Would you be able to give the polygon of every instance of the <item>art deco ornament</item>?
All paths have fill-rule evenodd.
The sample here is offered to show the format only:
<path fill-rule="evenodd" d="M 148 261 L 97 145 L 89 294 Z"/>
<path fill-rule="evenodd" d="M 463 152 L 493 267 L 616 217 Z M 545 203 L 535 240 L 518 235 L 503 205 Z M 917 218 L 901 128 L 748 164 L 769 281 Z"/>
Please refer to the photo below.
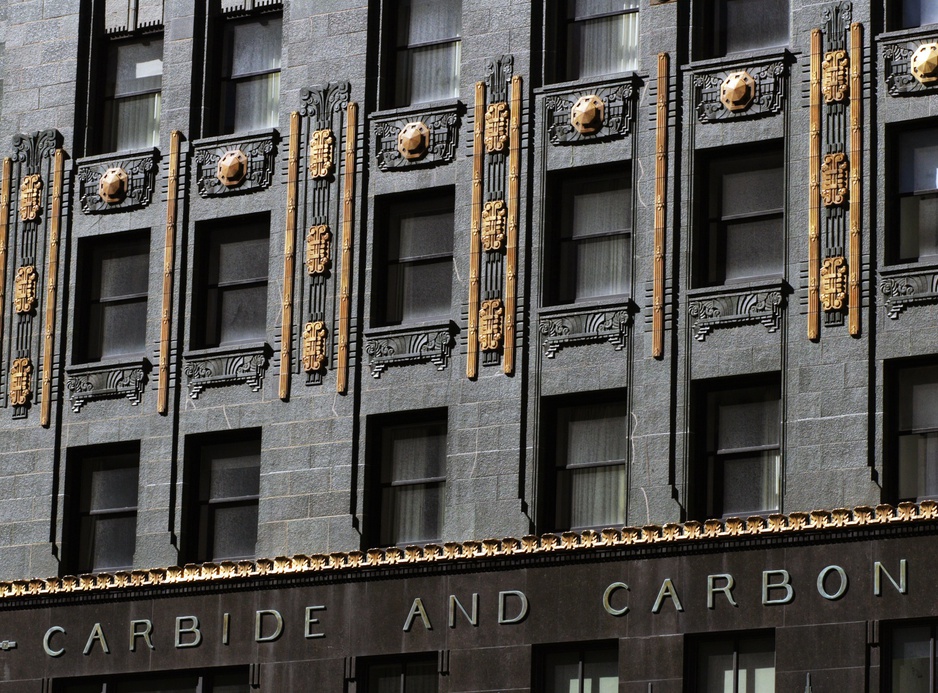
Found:
<path fill-rule="evenodd" d="M 921 45 L 912 55 L 910 61 L 910 69 L 913 76 L 917 81 L 924 85 L 934 84 L 938 79 L 938 42 L 932 42 Z"/>
<path fill-rule="evenodd" d="M 29 313 L 36 307 L 37 301 L 37 295 L 38 273 L 35 267 L 31 266 L 22 266 L 17 270 L 14 289 L 14 306 L 17 313 L 24 314 Z"/>
<path fill-rule="evenodd" d="M 494 351 L 499 349 L 502 342 L 504 327 L 504 308 L 500 299 L 490 299 L 482 302 L 479 314 L 479 346 L 484 351 Z"/>
<path fill-rule="evenodd" d="M 407 123 L 400 131 L 397 140 L 397 149 L 404 159 L 411 161 L 418 160 L 427 154 L 429 148 L 430 136 L 431 132 L 427 125 L 420 121 Z"/>
<path fill-rule="evenodd" d="M 729 74 L 724 80 L 720 88 L 720 101 L 727 110 L 734 113 L 744 111 L 752 104 L 755 95 L 756 83 L 753 77 L 747 71 L 740 71 Z"/>
<path fill-rule="evenodd" d="M 12 362 L 11 372 L 9 396 L 10 403 L 14 406 L 24 406 L 28 403 L 32 393 L 31 388 L 31 379 L 33 370 L 33 366 L 28 358 L 17 358 Z"/>
<path fill-rule="evenodd" d="M 309 162 L 310 176 L 315 179 L 324 178 L 332 172 L 334 165 L 334 149 L 335 137 L 332 129 L 321 129 L 313 132 L 310 142 Z"/>
<path fill-rule="evenodd" d="M 509 118 L 508 106 L 506 102 L 497 102 L 489 105 L 485 114 L 485 120 L 484 139 L 486 151 L 490 153 L 504 151 L 508 140 Z"/>
<path fill-rule="evenodd" d="M 485 203 L 482 213 L 482 225 L 481 238 L 482 246 L 485 251 L 492 251 L 499 250 L 504 246 L 507 222 L 507 210 L 504 200 L 493 200 Z"/>
<path fill-rule="evenodd" d="M 325 366 L 326 338 L 327 332 L 323 320 L 306 323 L 303 334 L 303 358 L 304 370 L 307 372 L 313 372 L 321 370 Z"/>
<path fill-rule="evenodd" d="M 825 154 L 821 168 L 821 195 L 825 206 L 833 206 L 843 204 L 847 197 L 848 190 L 849 163 L 844 152 Z"/>
<path fill-rule="evenodd" d="M 98 193 L 102 200 L 110 205 L 117 204 L 124 201 L 126 197 L 128 186 L 128 174 L 121 168 L 117 167 L 115 168 L 108 168 L 100 178 L 98 186 Z"/>
<path fill-rule="evenodd" d="M 846 97 L 848 89 L 849 65 L 849 59 L 846 51 L 841 49 L 828 52 L 825 56 L 822 65 L 822 90 L 825 102 L 830 103 L 843 101 Z"/>
<path fill-rule="evenodd" d="M 605 102 L 595 94 L 581 97 L 577 100 L 571 109 L 571 123 L 576 131 L 583 135 L 595 134 L 603 127 L 605 112 Z"/>
<path fill-rule="evenodd" d="M 43 187 L 43 183 L 40 174 L 31 174 L 23 177 L 20 189 L 20 207 L 19 205 L 20 219 L 23 221 L 34 221 L 37 217 L 40 211 L 41 205 L 41 192 Z"/>
<path fill-rule="evenodd" d="M 227 152 L 218 160 L 216 178 L 227 188 L 231 188 L 236 187 L 244 181 L 247 175 L 248 158 L 240 149 L 234 149 Z"/>
<path fill-rule="evenodd" d="M 331 241 L 332 235 L 327 225 L 315 225 L 309 229 L 306 240 L 307 248 L 306 256 L 307 270 L 310 275 L 321 274 L 325 272 L 330 263 Z"/>
<path fill-rule="evenodd" d="M 821 269 L 821 307 L 826 311 L 841 310 L 844 306 L 847 295 L 847 267 L 845 257 L 829 257 L 824 260 Z"/>

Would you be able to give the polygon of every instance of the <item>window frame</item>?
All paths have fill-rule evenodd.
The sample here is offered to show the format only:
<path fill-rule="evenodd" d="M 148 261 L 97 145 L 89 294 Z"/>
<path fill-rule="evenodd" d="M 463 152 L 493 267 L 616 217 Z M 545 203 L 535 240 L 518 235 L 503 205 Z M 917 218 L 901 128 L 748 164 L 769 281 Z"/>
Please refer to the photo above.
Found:
<path fill-rule="evenodd" d="M 929 652 L 929 679 L 928 690 L 933 693 L 938 693 L 938 622 L 927 620 L 915 620 L 893 623 L 888 625 L 888 639 L 883 639 L 886 645 L 886 652 L 883 658 L 884 664 L 881 668 L 882 672 L 882 686 L 881 690 L 886 691 L 892 690 L 899 691 L 899 688 L 893 687 L 895 668 L 896 634 L 904 630 L 911 630 L 917 628 L 928 628 L 930 632 L 928 648 Z"/>
<path fill-rule="evenodd" d="M 568 643 L 544 646 L 539 647 L 535 659 L 535 672 L 532 678 L 534 685 L 531 690 L 546 691 L 549 679 L 548 670 L 556 657 L 566 654 L 576 654 L 578 659 L 578 680 L 577 693 L 583 693 L 584 673 L 584 658 L 587 653 L 594 652 L 611 655 L 615 662 L 617 678 L 620 674 L 620 662 L 619 643 L 615 640 L 603 640 L 578 643 Z"/>
<path fill-rule="evenodd" d="M 778 44 L 762 44 L 738 51 L 728 52 L 727 45 L 727 35 L 729 31 L 727 27 L 726 10 L 726 0 L 706 0 L 702 3 L 698 0 L 696 9 L 697 25 L 695 32 L 695 39 L 694 52 L 695 60 L 720 58 L 738 55 L 744 55 L 751 52 L 776 50 L 780 52 L 790 46 L 791 38 L 791 0 L 778 0 L 787 3 L 788 7 L 785 14 L 787 22 L 784 43 Z M 765 0 L 763 1 L 770 2 L 777 0 Z"/>
<path fill-rule="evenodd" d="M 590 14 L 579 17 L 571 17 L 575 0 L 547 0 L 546 5 L 548 15 L 552 20 L 552 25 L 549 29 L 549 37 L 552 37 L 554 60 L 549 64 L 551 71 L 548 75 L 548 82 L 561 83 L 559 82 L 594 80 L 621 74 L 629 74 L 637 71 L 639 66 L 641 38 L 641 25 L 640 2 L 633 8 Z M 582 75 L 582 65 L 578 64 L 575 72 L 572 66 L 573 58 L 571 46 L 571 33 L 574 25 L 586 25 L 597 20 L 633 14 L 638 16 L 638 43 L 630 48 L 635 52 L 634 65 L 623 70 Z"/>
<path fill-rule="evenodd" d="M 251 691 L 249 666 L 235 666 L 215 669 L 200 668 L 189 670 L 155 671 L 144 674 L 101 676 L 77 679 L 54 680 L 53 693 L 84 693 L 90 689 L 104 693 L 126 693 L 132 693 L 133 689 L 128 690 L 125 686 L 143 683 L 163 685 L 178 685 L 188 679 L 196 679 L 195 687 L 178 690 L 194 693 L 213 693 L 217 684 L 216 678 L 224 676 L 237 676 L 243 679 L 244 693 Z M 231 686 L 230 682 L 224 686 Z"/>
<path fill-rule="evenodd" d="M 926 493 L 914 498 L 906 498 L 900 494 L 901 484 L 900 480 L 901 464 L 900 440 L 905 435 L 938 434 L 938 421 L 931 427 L 921 428 L 902 429 L 900 421 L 900 403 L 905 395 L 902 388 L 902 372 L 915 369 L 928 368 L 935 369 L 938 376 L 938 361 L 933 357 L 915 357 L 887 362 L 885 366 L 884 391 L 884 400 L 887 406 L 885 420 L 886 428 L 885 445 L 885 495 L 897 503 L 906 500 L 917 502 L 928 499 L 938 499 L 938 492 L 931 494 Z"/>
<path fill-rule="evenodd" d="M 905 121 L 888 124 L 886 133 L 887 153 L 886 169 L 887 173 L 886 189 L 887 193 L 886 207 L 885 250 L 885 265 L 917 263 L 923 265 L 938 264 L 938 248 L 934 255 L 921 255 L 921 242 L 919 238 L 919 252 L 914 256 L 903 256 L 901 248 L 902 240 L 902 200 L 906 198 L 933 199 L 938 198 L 938 179 L 933 189 L 907 192 L 901 192 L 900 179 L 905 166 L 910 163 L 909 151 L 902 149 L 901 144 L 903 136 L 909 136 L 917 132 L 931 132 L 938 138 L 938 118 L 913 121 Z"/>
<path fill-rule="evenodd" d="M 772 642 L 773 666 L 773 679 L 777 679 L 777 655 L 778 651 L 775 630 L 755 630 L 724 633 L 704 633 L 688 636 L 691 640 L 691 646 L 684 649 L 692 654 L 686 661 L 684 690 L 689 692 L 704 693 L 709 693 L 698 685 L 702 669 L 701 650 L 703 644 L 732 643 L 733 653 L 733 693 L 739 693 L 739 667 L 740 643 L 771 638 Z"/>
<path fill-rule="evenodd" d="M 934 22 L 920 22 L 916 24 L 905 25 L 903 17 L 905 8 L 905 0 L 891 0 L 886 3 L 886 22 L 888 31 L 902 31 L 915 29 L 923 27 L 931 26 L 938 23 L 938 19 Z M 917 0 L 920 4 L 923 0 Z"/>
<path fill-rule="evenodd" d="M 369 657 L 364 664 L 363 681 L 358 690 L 364 693 L 370 693 L 374 687 L 375 681 L 374 669 L 378 667 L 401 667 L 399 693 L 407 693 L 407 666 L 417 664 L 432 665 L 437 675 L 437 691 L 439 691 L 440 665 L 438 652 L 426 652 L 401 655 Z"/>

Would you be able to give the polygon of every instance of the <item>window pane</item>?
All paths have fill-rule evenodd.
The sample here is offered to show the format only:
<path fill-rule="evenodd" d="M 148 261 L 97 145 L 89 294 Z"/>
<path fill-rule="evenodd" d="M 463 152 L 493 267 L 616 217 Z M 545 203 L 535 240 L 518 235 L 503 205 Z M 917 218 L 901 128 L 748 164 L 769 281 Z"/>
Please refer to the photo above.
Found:
<path fill-rule="evenodd" d="M 633 9 L 638 9 L 639 5 L 639 0 L 567 0 L 567 14 L 568 18 L 578 20 L 601 14 L 615 13 Z"/>
<path fill-rule="evenodd" d="M 563 444 L 559 452 L 566 455 L 558 461 L 561 466 L 570 467 L 608 461 L 622 461 L 626 459 L 628 441 L 627 436 L 626 407 L 624 403 L 581 405 L 558 408 L 558 433 Z"/>
<path fill-rule="evenodd" d="M 625 522 L 626 488 L 626 474 L 625 465 L 620 464 L 604 467 L 577 468 L 559 474 L 563 484 L 558 483 L 558 490 L 569 484 L 568 492 L 570 499 L 569 528 L 605 527 L 622 526 Z M 563 522 L 563 518 L 558 517 L 558 522 Z M 558 509 L 562 503 L 558 500 Z"/>
<path fill-rule="evenodd" d="M 761 453 L 737 457 L 723 458 L 720 462 L 722 469 L 722 488 L 723 500 L 722 507 L 714 510 L 724 516 L 775 511 L 778 509 L 778 479 L 779 457 L 777 451 L 768 451 Z"/>
<path fill-rule="evenodd" d="M 401 50 L 397 54 L 395 102 L 400 106 L 459 97 L 460 41 L 453 41 L 448 43 Z"/>
<path fill-rule="evenodd" d="M 639 13 L 630 13 L 572 22 L 568 27 L 567 48 L 567 79 L 571 80 L 589 77 L 612 74 L 637 69 L 639 41 Z M 621 2 L 617 5 L 629 4 Z"/>
<path fill-rule="evenodd" d="M 161 99 L 160 92 L 109 100 L 105 105 L 103 128 L 105 138 L 101 148 L 105 151 L 118 151 L 159 146 L 159 132 Z"/>
<path fill-rule="evenodd" d="M 231 55 L 227 76 L 236 77 L 281 69 L 282 17 L 271 17 L 265 19 L 242 23 L 234 23 L 228 24 Z"/>
<path fill-rule="evenodd" d="M 781 209 L 784 205 L 784 188 L 783 171 L 780 165 L 775 165 L 775 157 L 765 158 L 748 157 L 735 159 L 730 162 L 719 162 L 720 169 L 726 166 L 749 169 L 736 172 L 727 172 L 722 174 L 722 194 L 721 207 L 722 217 L 757 213 Z M 770 168 L 759 168 L 770 164 Z"/>
<path fill-rule="evenodd" d="M 405 687 L 405 693 L 435 693 L 438 688 L 438 680 L 437 663 L 432 659 L 425 661 L 416 661 L 407 663 L 405 667 L 406 676 Z"/>
<path fill-rule="evenodd" d="M 268 263 L 269 241 L 267 228 L 256 224 L 252 224 L 248 226 L 242 225 L 227 229 L 214 231 L 212 241 L 217 244 L 212 257 L 209 279 L 210 283 L 224 283 L 256 279 L 266 279 L 268 275 Z"/>
<path fill-rule="evenodd" d="M 738 692 L 743 693 L 775 693 L 775 664 L 774 637 L 741 638 L 739 642 L 738 669 Z"/>
<path fill-rule="evenodd" d="M 894 630 L 891 643 L 892 661 L 892 690 L 904 693 L 929 693 L 931 634 L 929 626 L 898 628 Z"/>
<path fill-rule="evenodd" d="M 927 24 L 938 23 L 938 4 L 933 0 L 900 0 L 902 5 L 902 28 L 909 28 L 921 26 Z"/>
<path fill-rule="evenodd" d="M 899 437 L 898 488 L 900 500 L 917 500 L 938 496 L 938 432 L 923 434 L 908 434 Z"/>
<path fill-rule="evenodd" d="M 213 515 L 213 530 L 212 547 L 210 560 L 214 561 L 241 558 L 250 558 L 255 555 L 256 549 L 258 518 L 258 507 L 256 502 L 242 505 L 215 507 Z"/>
<path fill-rule="evenodd" d="M 402 693 L 402 667 L 398 664 L 374 664 L 369 667 L 368 674 L 368 687 L 369 693 Z"/>
<path fill-rule="evenodd" d="M 900 198 L 899 211 L 899 261 L 913 261 L 938 255 L 938 194 L 925 194 L 923 195 L 907 195 Z"/>
<path fill-rule="evenodd" d="M 899 148 L 898 159 L 899 193 L 928 191 L 938 189 L 938 130 L 934 129 L 918 130 L 900 132 L 898 142 Z"/>
<path fill-rule="evenodd" d="M 789 10 L 788 0 L 726 0 L 725 8 L 726 14 L 726 53 L 731 53 L 767 47 L 788 45 L 788 32 Z"/>
<path fill-rule="evenodd" d="M 767 388 L 755 388 L 746 390 L 720 393 L 717 413 L 718 419 L 717 450 L 730 450 L 779 444 L 780 413 L 778 395 Z"/>
<path fill-rule="evenodd" d="M 438 540 L 441 535 L 443 516 L 443 483 L 438 483 L 388 487 L 384 489 L 382 501 L 382 544 L 402 544 Z"/>
<path fill-rule="evenodd" d="M 561 292 L 558 298 L 561 302 L 580 301 L 604 297 L 628 294 L 630 281 L 630 238 L 624 235 L 583 239 L 572 243 L 564 243 L 561 247 Z"/>
<path fill-rule="evenodd" d="M 592 651 L 588 650 L 583 653 L 584 673 L 583 693 L 618 693 L 618 673 L 617 668 L 618 654 L 616 650 L 602 651 Z"/>
<path fill-rule="evenodd" d="M 108 61 L 107 95 L 119 97 L 161 89 L 163 44 L 162 38 L 155 38 L 150 40 L 111 44 Z"/>
<path fill-rule="evenodd" d="M 899 430 L 904 431 L 938 430 L 938 366 L 931 365 L 901 369 L 899 373 Z"/>
<path fill-rule="evenodd" d="M 141 241 L 123 242 L 119 241 L 100 246 L 94 252 L 96 263 L 96 276 L 92 277 L 92 293 L 95 298 L 107 298 L 146 293 L 148 288 L 149 256 L 148 240 Z"/>
<path fill-rule="evenodd" d="M 579 693 L 579 657 L 577 652 L 563 652 L 559 653 L 551 653 L 547 658 L 545 678 L 546 693 Z"/>
<path fill-rule="evenodd" d="M 401 217 L 397 228 L 391 230 L 392 246 L 389 260 L 416 258 L 430 255 L 451 254 L 453 249 L 453 237 L 454 223 L 453 212 L 451 210 L 442 212 Z"/>
<path fill-rule="evenodd" d="M 266 312 L 267 288 L 266 283 L 261 286 L 238 287 L 225 290 L 221 294 L 221 307 L 219 341 L 220 345 L 253 340 L 263 340 L 266 335 Z"/>
<path fill-rule="evenodd" d="M 90 552 L 90 563 L 86 566 L 96 571 L 128 568 L 132 566 L 135 546 L 136 528 L 136 512 L 128 515 L 114 516 L 101 515 L 89 517 L 93 525 Z"/>
<path fill-rule="evenodd" d="M 203 447 L 203 458 L 210 459 L 210 464 L 206 466 L 210 474 L 210 480 L 206 499 L 219 500 L 248 496 L 258 496 L 259 490 L 260 440 L 240 442 Z"/>
<path fill-rule="evenodd" d="M 198 689 L 198 676 L 192 675 L 188 676 L 175 676 L 171 678 L 147 679 L 140 679 L 130 682 L 109 682 L 106 689 L 110 693 L 113 689 L 117 693 L 195 693 Z"/>
<path fill-rule="evenodd" d="M 733 678 L 733 671 L 734 649 L 732 640 L 724 640 L 712 639 L 700 643 L 698 647 L 698 680 L 697 691 L 709 693 L 734 693 Z"/>
<path fill-rule="evenodd" d="M 783 274 L 783 236 L 782 221 L 779 217 L 752 221 L 742 221 L 725 224 L 725 282 L 736 281 Z"/>
<path fill-rule="evenodd" d="M 229 85 L 231 110 L 233 114 L 232 122 L 225 129 L 235 132 L 274 127 L 279 123 L 280 72 L 275 72 L 240 79 Z"/>
<path fill-rule="evenodd" d="M 92 458 L 84 462 L 82 493 L 83 509 L 97 511 L 119 508 L 136 508 L 138 496 L 138 463 L 136 454 L 111 455 L 106 458 Z"/>
<path fill-rule="evenodd" d="M 385 472 L 391 474 L 383 479 L 388 482 L 424 479 L 445 476 L 446 458 L 446 429 L 444 424 L 407 427 L 394 427 L 386 431 L 391 459 L 391 465 L 385 465 Z"/>
<path fill-rule="evenodd" d="M 122 356 L 143 354 L 146 349 L 146 317 L 147 308 L 146 299 L 124 302 L 92 305 L 90 314 L 88 358 L 92 360 Z"/>
<path fill-rule="evenodd" d="M 397 0 L 398 20 L 397 46 L 402 47 L 456 38 L 461 35 L 462 4 L 461 0 Z"/>
<path fill-rule="evenodd" d="M 419 263 L 404 264 L 389 268 L 389 287 L 387 313 L 387 321 L 391 323 L 409 322 L 443 318 L 450 314 L 453 270 L 451 257 L 440 261 Z"/>

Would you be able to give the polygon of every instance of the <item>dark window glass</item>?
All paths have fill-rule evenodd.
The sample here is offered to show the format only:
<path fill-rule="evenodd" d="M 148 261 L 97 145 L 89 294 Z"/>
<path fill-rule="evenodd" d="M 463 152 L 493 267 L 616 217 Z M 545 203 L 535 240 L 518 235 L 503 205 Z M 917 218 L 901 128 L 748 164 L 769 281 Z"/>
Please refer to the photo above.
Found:
<path fill-rule="evenodd" d="M 460 40 L 462 21 L 462 0 L 398 0 L 384 5 L 395 16 L 396 26 L 393 45 L 394 74 L 388 91 L 393 94 L 393 100 L 386 103 L 387 107 L 402 106 L 457 97 L 459 93 L 460 53 Z"/>
<path fill-rule="evenodd" d="M 894 0 L 890 6 L 890 29 L 896 29 L 913 28 L 930 24 L 938 23 L 938 3 L 934 0 Z"/>
<path fill-rule="evenodd" d="M 367 668 L 367 693 L 435 693 L 438 689 L 438 667 L 436 655 L 428 654 L 405 659 L 397 658 L 393 661 L 371 663 Z"/>
<path fill-rule="evenodd" d="M 718 57 L 734 53 L 765 48 L 787 46 L 789 42 L 789 0 L 710 0 L 698 4 L 700 24 L 703 29 L 701 58 Z"/>
<path fill-rule="evenodd" d="M 269 217 L 264 215 L 232 221 L 200 230 L 202 243 L 199 266 L 204 268 L 204 284 L 200 293 L 201 303 L 195 311 L 199 318 L 194 324 L 194 344 L 197 348 L 232 345 L 240 343 L 265 341 L 266 333 L 269 236 Z"/>
<path fill-rule="evenodd" d="M 938 496 L 938 365 L 901 368 L 898 372 L 898 383 L 897 400 L 898 410 L 896 435 L 898 449 L 897 477 L 898 499 L 915 501 Z"/>
<path fill-rule="evenodd" d="M 249 693 L 248 671 L 245 666 L 226 670 L 178 672 L 178 673 L 155 672 L 145 675 L 110 677 L 74 682 L 58 682 L 53 689 L 56 693 Z"/>
<path fill-rule="evenodd" d="M 938 261 L 938 129 L 903 129 L 894 141 L 897 146 L 894 164 L 898 221 L 898 234 L 894 233 L 891 242 L 893 259 L 902 262 L 925 260 Z"/>
<path fill-rule="evenodd" d="M 638 66 L 639 44 L 639 0 L 566 0 L 558 36 L 559 52 L 558 79 L 563 80 L 575 80 L 636 70 Z"/>
<path fill-rule="evenodd" d="M 555 483 L 554 530 L 622 526 L 626 519 L 626 462 L 628 447 L 627 409 L 624 402 L 615 401 L 606 403 L 588 403 L 562 404 L 552 409 L 553 417 L 548 423 L 554 439 L 548 449 L 553 452 Z"/>
<path fill-rule="evenodd" d="M 775 693 L 775 643 L 773 634 L 744 634 L 733 638 L 707 637 L 697 644 L 697 659 L 696 692 L 703 693 Z"/>
<path fill-rule="evenodd" d="M 630 289 L 631 245 L 631 192 L 626 175 L 616 175 L 564 177 L 560 180 L 558 202 L 560 208 L 554 219 L 559 225 L 555 234 L 553 281 L 546 284 L 553 287 L 549 302 L 563 304 L 629 294 Z"/>
<path fill-rule="evenodd" d="M 70 539 L 72 544 L 69 570 L 79 573 L 130 569 L 133 565 L 135 545 L 138 490 L 139 444 L 130 445 L 120 444 L 69 455 L 69 471 L 72 506 L 75 510 Z"/>
<path fill-rule="evenodd" d="M 187 497 L 190 516 L 189 545 L 195 561 L 239 560 L 253 558 L 256 553 L 260 472 L 261 438 L 259 430 L 226 433 L 223 442 L 216 439 L 194 441 L 190 456 L 189 482 L 192 486 Z"/>
<path fill-rule="evenodd" d="M 906 693 L 936 693 L 935 671 L 936 629 L 934 625 L 923 624 L 897 627 L 892 629 L 889 645 L 889 668 L 888 679 L 892 684 L 884 690 Z"/>
<path fill-rule="evenodd" d="M 742 516 L 779 511 L 780 428 L 780 389 L 777 382 L 743 387 L 721 387 L 706 390 L 698 404 L 703 410 L 699 420 L 704 427 L 705 447 L 705 460 L 698 472 L 700 515 L 710 517 Z"/>
<path fill-rule="evenodd" d="M 710 286 L 784 275 L 784 174 L 781 151 L 756 155 L 748 154 L 714 159 L 706 166 L 707 177 L 700 182 L 706 191 L 706 225 L 698 239 L 700 247 L 697 253 L 697 285 Z"/>
<path fill-rule="evenodd" d="M 446 469 L 447 424 L 445 418 L 417 423 L 383 426 L 380 436 L 380 495 L 381 511 L 379 540 L 382 545 L 417 543 L 439 540 L 442 534 Z"/>
<path fill-rule="evenodd" d="M 77 361 L 92 362 L 112 358 L 143 355 L 146 349 L 147 300 L 149 275 L 149 239 L 146 234 L 98 240 L 80 244 L 79 265 L 82 275 L 78 295 L 82 303 L 79 309 L 80 320 L 75 324 L 79 335 L 76 341 Z"/>
<path fill-rule="evenodd" d="M 226 21 L 223 30 L 223 53 L 220 92 L 218 135 L 277 126 L 279 118 L 282 18 L 277 15 L 259 17 L 244 21 Z"/>
<path fill-rule="evenodd" d="M 104 100 L 101 151 L 108 152 L 159 146 L 159 137 L 163 42 L 162 36 L 124 41 L 116 41 L 108 43 Z"/>
<path fill-rule="evenodd" d="M 542 656 L 543 687 L 544 693 L 619 693 L 618 664 L 618 652 L 615 645 L 601 644 L 570 649 L 545 651 Z"/>
<path fill-rule="evenodd" d="M 448 318 L 451 311 L 451 289 L 453 274 L 454 201 L 451 193 L 418 200 L 410 198 L 389 204 L 387 213 L 386 294 L 377 299 L 384 302 L 376 306 L 380 322 L 388 325 Z"/>

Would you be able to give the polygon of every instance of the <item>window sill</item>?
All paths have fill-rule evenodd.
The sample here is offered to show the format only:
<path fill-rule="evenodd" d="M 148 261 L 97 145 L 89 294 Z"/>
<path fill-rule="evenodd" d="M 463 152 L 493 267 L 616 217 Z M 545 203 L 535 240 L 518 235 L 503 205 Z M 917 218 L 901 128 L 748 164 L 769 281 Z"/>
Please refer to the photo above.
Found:
<path fill-rule="evenodd" d="M 216 135 L 192 140 L 191 144 L 194 149 L 198 149 L 206 147 L 219 145 L 236 142 L 243 139 L 270 138 L 279 139 L 279 132 L 277 128 L 272 127 L 241 131 L 233 133 L 221 135 Z"/>
<path fill-rule="evenodd" d="M 441 322 L 434 322 L 409 323 L 402 325 L 374 328 L 365 332 L 365 352 L 368 356 L 372 375 L 376 379 L 391 366 L 402 366 L 429 363 L 435 365 L 438 371 L 446 370 L 455 342 L 455 337 L 460 330 L 453 321 Z"/>
<path fill-rule="evenodd" d="M 910 306 L 938 303 L 938 257 L 926 262 L 907 263 L 899 265 L 892 265 L 878 270 L 878 291 L 883 297 L 883 303 L 888 317 L 894 320 Z"/>
<path fill-rule="evenodd" d="M 239 384 L 247 384 L 253 392 L 258 392 L 262 387 L 272 350 L 268 344 L 261 342 L 245 342 L 241 344 L 187 351 L 183 356 L 185 362 L 184 373 L 186 375 L 190 398 L 197 399 L 206 388 Z"/>
<path fill-rule="evenodd" d="M 938 23 L 934 23 L 903 29 L 895 29 L 878 34 L 873 38 L 877 42 L 890 42 L 898 40 L 904 40 L 924 38 L 930 38 L 938 33 Z"/>
<path fill-rule="evenodd" d="M 616 86 L 628 82 L 635 82 L 638 78 L 638 71 L 627 71 L 605 75 L 600 75 L 568 81 L 550 83 L 534 90 L 534 95 L 537 96 L 574 91 L 580 91 L 591 88 L 607 86 Z"/>
<path fill-rule="evenodd" d="M 681 67 L 684 71 L 691 72 L 707 71 L 717 69 L 725 69 L 732 66 L 743 65 L 759 65 L 775 61 L 780 59 L 787 63 L 794 62 L 795 55 L 788 46 L 775 46 L 766 48 L 729 54 L 721 57 L 690 61 Z"/>
<path fill-rule="evenodd" d="M 750 292 L 773 289 L 789 292 L 790 288 L 782 275 L 766 275 L 768 276 L 744 280 L 733 281 L 718 285 L 692 288 L 687 291 L 688 298 L 694 298 L 714 295 L 735 294 L 742 292 Z"/>
<path fill-rule="evenodd" d="M 381 120 L 398 118 L 420 113 L 435 112 L 456 109 L 460 109 L 464 106 L 459 98 L 453 98 L 424 102 L 397 107 L 385 108 L 375 111 L 370 114 L 370 119 L 376 119 Z"/>
<path fill-rule="evenodd" d="M 82 157 L 76 160 L 75 165 L 80 169 L 86 166 L 99 163 L 148 157 L 155 157 L 159 156 L 160 150 L 156 147 L 145 147 L 141 148 L 131 149 L 103 153 Z"/>
<path fill-rule="evenodd" d="M 786 296 L 792 292 L 791 287 L 780 277 L 726 285 L 688 290 L 688 313 L 690 317 L 690 327 L 696 341 L 703 342 L 714 329 L 761 323 L 770 334 L 779 330 L 782 310 L 786 305 Z"/>
<path fill-rule="evenodd" d="M 560 350 L 568 347 L 607 342 L 613 345 L 615 351 L 622 351 L 627 344 L 633 320 L 633 315 L 638 312 L 638 308 L 630 299 L 616 296 L 614 301 L 569 304 L 541 309 L 538 314 L 538 333 L 544 336 L 542 343 L 543 353 L 546 358 L 553 359 Z"/>
<path fill-rule="evenodd" d="M 880 277 L 889 277 L 899 275 L 906 275 L 932 272 L 938 270 L 938 256 L 929 256 L 924 260 L 884 265 L 879 271 Z"/>
<path fill-rule="evenodd" d="M 84 405 L 92 401 L 106 399 L 127 398 L 132 406 L 137 406 L 140 402 L 148 380 L 148 375 L 152 368 L 150 362 L 141 355 L 136 357 L 127 357 L 73 365 L 66 368 L 66 388 L 69 392 L 69 400 L 73 413 L 79 413 Z"/>

